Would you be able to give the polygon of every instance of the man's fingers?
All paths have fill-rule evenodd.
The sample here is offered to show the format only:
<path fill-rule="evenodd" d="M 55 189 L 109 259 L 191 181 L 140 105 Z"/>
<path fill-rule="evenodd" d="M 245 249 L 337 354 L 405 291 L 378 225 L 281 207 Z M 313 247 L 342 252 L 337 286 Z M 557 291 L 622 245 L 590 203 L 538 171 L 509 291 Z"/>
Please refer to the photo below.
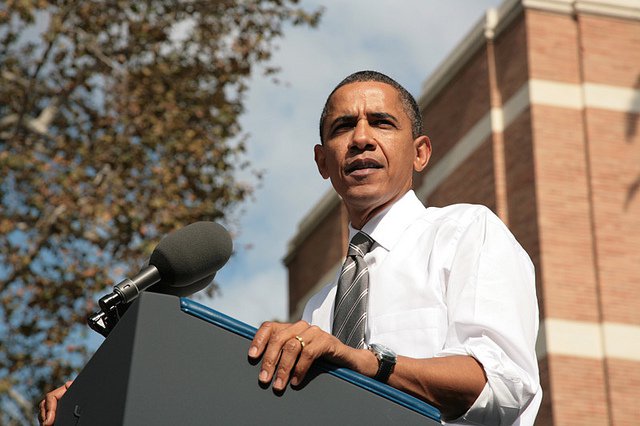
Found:
<path fill-rule="evenodd" d="M 283 347 L 288 339 L 287 337 L 289 333 L 280 331 L 272 334 L 262 358 L 261 370 L 259 374 L 259 380 L 264 384 L 271 382 L 275 369 L 280 361 L 280 357 Z"/>
<path fill-rule="evenodd" d="M 302 345 L 300 341 L 294 337 L 285 342 L 282 349 L 273 387 L 277 391 L 281 391 L 286 387 L 299 355 L 302 349 Z"/>
<path fill-rule="evenodd" d="M 262 383 L 270 383 L 273 377 L 276 367 L 278 367 L 285 344 L 295 336 L 309 328 L 309 324 L 303 321 L 299 321 L 294 324 L 278 324 L 278 328 L 273 326 L 268 341 L 259 343 L 267 345 L 263 352 L 262 364 L 259 379 Z M 282 372 L 280 377 L 283 378 L 286 373 Z M 287 378 L 282 387 L 286 386 Z M 286 362 L 291 362 L 288 357 Z M 288 364 L 282 367 L 287 368 Z M 297 340 L 294 342 L 300 344 Z M 289 349 L 293 349 L 292 345 Z M 289 367 L 289 372 L 292 370 Z"/>
<path fill-rule="evenodd" d="M 249 349 L 248 356 L 251 358 L 258 358 L 263 352 L 266 346 L 269 341 L 272 334 L 279 324 L 271 322 L 264 322 L 260 327 L 254 336 Z"/>
<path fill-rule="evenodd" d="M 295 386 L 299 385 L 304 379 L 306 375 L 313 363 L 317 358 L 324 357 L 334 352 L 335 348 L 333 346 L 337 340 L 327 333 L 324 332 L 316 326 L 310 326 L 305 333 L 299 336 L 301 340 L 301 350 L 291 376 L 291 384 Z"/>
<path fill-rule="evenodd" d="M 58 397 L 53 393 L 61 389 L 57 387 L 57 389 L 47 394 L 45 398 L 44 404 L 45 412 L 43 418 L 43 425 L 48 426 L 53 425 L 53 421 L 57 407 Z M 67 388 L 62 388 L 65 390 Z"/>
<path fill-rule="evenodd" d="M 315 351 L 315 346 L 312 341 L 304 340 L 303 336 L 300 336 L 303 340 L 305 344 L 301 349 L 294 369 L 292 374 L 291 383 L 294 386 L 296 386 L 302 382 L 312 364 L 318 356 Z"/>
<path fill-rule="evenodd" d="M 58 400 L 62 397 L 74 381 L 67 381 L 64 385 L 57 388 L 52 391 L 47 393 L 44 400 L 41 401 L 39 405 L 40 410 L 39 413 L 39 420 L 43 426 L 48 426 L 53 425 Z"/>
<path fill-rule="evenodd" d="M 39 421 L 41 425 L 44 424 L 44 423 L 46 419 L 45 400 L 43 399 L 39 404 Z"/>

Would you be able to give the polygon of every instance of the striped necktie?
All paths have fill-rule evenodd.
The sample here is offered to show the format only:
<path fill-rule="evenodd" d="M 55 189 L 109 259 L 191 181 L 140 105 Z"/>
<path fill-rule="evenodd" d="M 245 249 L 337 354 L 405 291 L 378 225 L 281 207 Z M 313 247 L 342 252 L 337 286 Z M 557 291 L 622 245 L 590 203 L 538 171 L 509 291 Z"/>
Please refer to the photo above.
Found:
<path fill-rule="evenodd" d="M 371 248 L 374 241 L 366 233 L 358 232 L 350 242 L 348 252 L 338 281 L 338 285 L 334 308 L 334 313 L 332 333 L 341 341 L 349 346 L 356 348 L 364 348 L 364 342 L 369 279 L 368 268 L 363 257 Z"/>

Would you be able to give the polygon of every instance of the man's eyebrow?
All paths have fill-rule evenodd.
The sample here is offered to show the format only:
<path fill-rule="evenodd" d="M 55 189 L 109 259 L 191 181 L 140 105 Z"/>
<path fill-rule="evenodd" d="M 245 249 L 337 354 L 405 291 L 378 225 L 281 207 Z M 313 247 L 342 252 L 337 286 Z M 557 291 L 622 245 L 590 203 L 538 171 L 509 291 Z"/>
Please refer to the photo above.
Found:
<path fill-rule="evenodd" d="M 357 116 L 355 115 L 341 115 L 343 116 L 339 116 L 332 120 L 330 124 L 332 125 L 337 123 L 348 122 L 353 121 L 357 119 Z"/>
<path fill-rule="evenodd" d="M 330 122 L 330 126 L 333 126 L 337 124 L 345 123 L 349 123 L 357 121 L 357 115 L 352 115 L 347 114 L 343 115 L 337 117 Z M 391 120 L 398 123 L 398 119 L 394 115 L 384 112 L 371 112 L 367 114 L 367 118 L 379 119 L 384 119 Z"/>
<path fill-rule="evenodd" d="M 391 120 L 395 122 L 399 122 L 397 118 L 391 114 L 384 112 L 372 112 L 367 114 L 367 116 L 372 118 L 379 119 L 387 119 Z"/>

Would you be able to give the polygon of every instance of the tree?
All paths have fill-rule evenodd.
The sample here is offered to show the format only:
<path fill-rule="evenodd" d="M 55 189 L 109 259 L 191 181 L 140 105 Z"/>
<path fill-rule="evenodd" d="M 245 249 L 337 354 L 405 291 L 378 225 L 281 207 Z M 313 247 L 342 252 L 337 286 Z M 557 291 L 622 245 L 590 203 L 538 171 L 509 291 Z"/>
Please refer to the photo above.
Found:
<path fill-rule="evenodd" d="M 18 409 L 38 400 L 46 389 L 61 383 L 84 363 L 87 349 L 79 343 L 87 315 L 96 309 L 94 295 L 112 285 L 112 277 L 122 277 L 142 266 L 163 234 L 197 220 L 221 220 L 247 197 L 253 186 L 238 180 L 238 171 L 248 166 L 243 156 L 247 139 L 238 123 L 248 79 L 259 65 L 266 79 L 278 72 L 268 61 L 285 24 L 316 26 L 321 12 L 303 10 L 295 0 L 162 0 L 128 1 L 8 0 L 0 9 L 0 342 L 0 412 L 0 424 L 19 420 Z"/>

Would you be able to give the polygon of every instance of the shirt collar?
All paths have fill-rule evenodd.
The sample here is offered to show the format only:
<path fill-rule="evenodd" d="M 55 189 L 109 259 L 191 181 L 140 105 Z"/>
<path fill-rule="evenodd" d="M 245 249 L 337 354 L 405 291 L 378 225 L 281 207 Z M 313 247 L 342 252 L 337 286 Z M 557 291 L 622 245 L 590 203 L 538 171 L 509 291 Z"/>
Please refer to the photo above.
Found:
<path fill-rule="evenodd" d="M 366 223 L 361 230 L 371 236 L 375 242 L 384 248 L 388 251 L 397 243 L 405 229 L 414 222 L 416 218 L 424 212 L 424 206 L 417 197 L 412 189 L 393 204 L 375 216 Z M 353 228 L 350 222 L 349 227 L 349 242 L 359 230 Z"/>

